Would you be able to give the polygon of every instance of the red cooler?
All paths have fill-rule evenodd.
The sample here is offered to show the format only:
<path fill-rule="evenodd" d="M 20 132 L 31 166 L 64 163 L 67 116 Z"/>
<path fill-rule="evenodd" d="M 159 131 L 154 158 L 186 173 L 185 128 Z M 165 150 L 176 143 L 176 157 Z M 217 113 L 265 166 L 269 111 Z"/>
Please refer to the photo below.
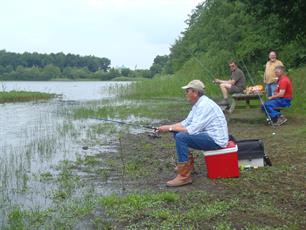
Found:
<path fill-rule="evenodd" d="M 238 160 L 238 156 L 237 152 L 238 150 L 237 146 L 233 141 L 229 141 L 227 147 L 223 149 L 221 149 L 210 151 L 204 151 L 204 157 L 206 162 L 208 178 L 212 179 L 219 178 L 224 178 L 239 177 L 240 173 L 239 174 Z"/>

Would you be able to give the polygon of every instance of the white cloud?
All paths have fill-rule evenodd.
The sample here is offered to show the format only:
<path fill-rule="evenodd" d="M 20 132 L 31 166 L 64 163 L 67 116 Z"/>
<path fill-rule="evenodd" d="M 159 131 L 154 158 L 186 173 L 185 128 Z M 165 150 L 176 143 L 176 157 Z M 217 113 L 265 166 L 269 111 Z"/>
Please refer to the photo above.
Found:
<path fill-rule="evenodd" d="M 0 18 L 1 35 L 0 40 L 0 49 L 17 52 L 40 52 L 44 53 L 57 52 L 72 53 L 84 55 L 92 55 L 111 58 L 113 66 L 124 65 L 133 68 L 136 64 L 140 68 L 149 68 L 155 56 L 169 53 L 168 49 L 186 25 L 184 23 L 193 8 L 201 1 L 197 0 L 86 0 L 29 0 L 25 1 L 15 0 L 0 2 L 1 13 Z"/>

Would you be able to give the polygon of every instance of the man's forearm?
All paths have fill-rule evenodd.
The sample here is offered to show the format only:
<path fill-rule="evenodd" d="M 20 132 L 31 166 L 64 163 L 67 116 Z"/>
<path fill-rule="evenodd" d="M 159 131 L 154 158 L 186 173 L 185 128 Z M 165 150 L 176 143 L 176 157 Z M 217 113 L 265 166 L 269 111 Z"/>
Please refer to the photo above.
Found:
<path fill-rule="evenodd" d="M 174 123 L 176 124 L 166 125 L 160 126 L 158 129 L 159 132 L 187 132 L 187 129 L 180 123 Z"/>
<path fill-rule="evenodd" d="M 285 93 L 280 93 L 282 92 L 278 93 L 269 97 L 268 99 L 271 100 L 272 99 L 283 98 L 284 94 Z"/>
<path fill-rule="evenodd" d="M 187 132 L 187 130 L 181 123 L 177 123 L 172 126 L 172 131 L 179 132 Z"/>

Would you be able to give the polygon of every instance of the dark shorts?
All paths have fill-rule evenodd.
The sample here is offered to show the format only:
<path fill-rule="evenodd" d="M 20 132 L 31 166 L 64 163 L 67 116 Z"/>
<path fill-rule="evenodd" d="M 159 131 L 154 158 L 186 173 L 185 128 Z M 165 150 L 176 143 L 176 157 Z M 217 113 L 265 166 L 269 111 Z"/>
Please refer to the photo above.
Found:
<path fill-rule="evenodd" d="M 231 94 L 236 93 L 243 93 L 243 89 L 240 88 L 234 85 L 229 89 L 229 93 Z"/>

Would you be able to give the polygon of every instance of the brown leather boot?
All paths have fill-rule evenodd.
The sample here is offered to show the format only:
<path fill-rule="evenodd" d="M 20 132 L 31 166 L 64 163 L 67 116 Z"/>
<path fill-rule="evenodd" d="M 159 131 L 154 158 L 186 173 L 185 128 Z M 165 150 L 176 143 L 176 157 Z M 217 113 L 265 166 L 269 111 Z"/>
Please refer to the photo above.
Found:
<path fill-rule="evenodd" d="M 167 182 L 167 186 L 172 187 L 176 187 L 192 183 L 192 179 L 191 174 L 192 171 L 191 164 L 190 162 L 186 163 L 178 163 L 177 165 L 178 169 L 176 178 Z"/>
<path fill-rule="evenodd" d="M 190 164 L 191 170 L 192 172 L 194 169 L 194 158 L 192 152 L 189 152 L 188 156 L 188 160 Z M 178 166 L 177 166 L 174 168 L 175 172 L 179 171 L 178 170 Z"/>

